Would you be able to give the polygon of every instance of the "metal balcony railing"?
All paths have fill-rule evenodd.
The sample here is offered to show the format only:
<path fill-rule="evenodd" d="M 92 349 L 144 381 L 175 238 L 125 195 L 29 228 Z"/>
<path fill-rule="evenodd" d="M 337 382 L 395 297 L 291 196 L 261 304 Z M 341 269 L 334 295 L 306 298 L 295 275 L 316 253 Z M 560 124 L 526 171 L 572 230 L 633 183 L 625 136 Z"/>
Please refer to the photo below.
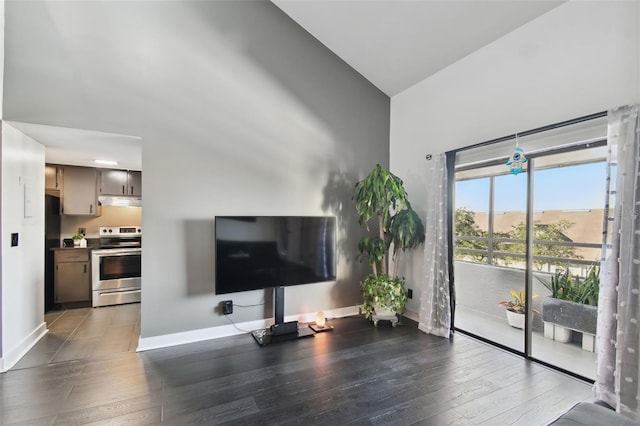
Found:
<path fill-rule="evenodd" d="M 485 261 L 475 263 L 485 263 L 490 265 L 494 264 L 494 259 L 508 257 L 526 259 L 525 253 L 519 253 L 494 250 L 494 243 L 521 244 L 526 244 L 526 241 L 521 239 L 500 238 L 471 236 L 455 236 L 453 241 L 481 241 L 486 243 L 487 249 L 470 248 L 455 246 L 455 259 L 459 258 L 458 254 L 469 253 L 467 254 L 486 256 Z M 534 255 L 532 260 L 544 262 L 550 264 L 568 264 L 589 266 L 595 264 L 593 259 L 588 260 L 584 259 L 563 257 L 543 256 Z M 557 246 L 561 246 L 577 248 L 582 248 L 601 249 L 603 244 L 595 243 L 583 243 L 567 241 L 534 240 L 532 245 Z"/>

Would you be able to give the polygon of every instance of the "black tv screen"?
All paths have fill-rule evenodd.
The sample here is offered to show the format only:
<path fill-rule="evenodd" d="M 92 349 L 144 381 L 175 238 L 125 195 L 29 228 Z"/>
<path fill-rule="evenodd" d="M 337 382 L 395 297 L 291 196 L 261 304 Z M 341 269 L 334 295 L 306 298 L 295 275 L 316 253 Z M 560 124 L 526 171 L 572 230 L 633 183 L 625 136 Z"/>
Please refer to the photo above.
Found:
<path fill-rule="evenodd" d="M 225 216 L 215 218 L 216 257 L 215 267 L 216 279 L 216 294 L 223 294 L 267 288 L 290 286 L 335 280 L 336 232 L 336 217 L 268 216 Z"/>

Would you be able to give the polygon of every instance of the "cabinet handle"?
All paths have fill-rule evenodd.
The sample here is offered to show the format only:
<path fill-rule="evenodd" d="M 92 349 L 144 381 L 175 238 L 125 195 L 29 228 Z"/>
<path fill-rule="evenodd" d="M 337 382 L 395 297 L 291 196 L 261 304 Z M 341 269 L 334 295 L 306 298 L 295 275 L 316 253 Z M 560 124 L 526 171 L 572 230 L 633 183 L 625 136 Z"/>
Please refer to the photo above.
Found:
<path fill-rule="evenodd" d="M 90 213 L 92 213 L 92 210 L 93 206 L 91 203 L 90 208 Z"/>
<path fill-rule="evenodd" d="M 125 185 L 123 185 L 122 188 L 122 194 L 125 195 Z"/>
<path fill-rule="evenodd" d="M 87 266 L 88 265 L 84 264 L 84 272 L 86 275 L 87 271 Z"/>
<path fill-rule="evenodd" d="M 133 195 L 134 193 L 134 187 L 132 184 L 131 188 L 131 192 L 130 195 Z"/>

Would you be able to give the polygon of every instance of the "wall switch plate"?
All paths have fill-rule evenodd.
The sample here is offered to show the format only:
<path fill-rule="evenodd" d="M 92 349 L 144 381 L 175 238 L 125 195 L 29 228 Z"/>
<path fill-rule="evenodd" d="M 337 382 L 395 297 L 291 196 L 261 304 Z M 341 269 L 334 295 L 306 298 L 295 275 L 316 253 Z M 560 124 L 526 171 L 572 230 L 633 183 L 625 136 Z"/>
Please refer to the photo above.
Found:
<path fill-rule="evenodd" d="M 15 247 L 18 246 L 19 240 L 19 234 L 17 233 L 12 233 L 11 236 L 11 247 Z"/>
<path fill-rule="evenodd" d="M 233 313 L 233 303 L 231 300 L 221 301 L 222 305 L 222 311 L 224 315 L 228 315 Z"/>

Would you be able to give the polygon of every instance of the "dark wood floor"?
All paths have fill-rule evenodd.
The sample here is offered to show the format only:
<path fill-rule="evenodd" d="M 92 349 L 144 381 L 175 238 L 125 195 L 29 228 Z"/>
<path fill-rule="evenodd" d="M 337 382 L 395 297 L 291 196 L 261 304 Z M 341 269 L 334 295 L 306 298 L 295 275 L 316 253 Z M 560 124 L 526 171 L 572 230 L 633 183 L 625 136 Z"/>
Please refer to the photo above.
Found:
<path fill-rule="evenodd" d="M 335 331 L 319 334 L 311 338 L 259 347 L 249 334 L 140 353 L 122 353 L 10 371 L 0 376 L 0 424 L 66 425 L 89 424 L 142 425 L 163 423 L 172 425 L 195 424 L 293 424 L 345 425 L 350 424 L 392 425 L 434 424 L 544 425 L 579 401 L 590 398 L 590 385 L 562 375 L 461 335 L 450 340 L 424 334 L 417 330 L 416 323 L 405 319 L 406 326 L 394 328 L 381 324 L 377 329 L 362 317 L 334 320 Z"/>

